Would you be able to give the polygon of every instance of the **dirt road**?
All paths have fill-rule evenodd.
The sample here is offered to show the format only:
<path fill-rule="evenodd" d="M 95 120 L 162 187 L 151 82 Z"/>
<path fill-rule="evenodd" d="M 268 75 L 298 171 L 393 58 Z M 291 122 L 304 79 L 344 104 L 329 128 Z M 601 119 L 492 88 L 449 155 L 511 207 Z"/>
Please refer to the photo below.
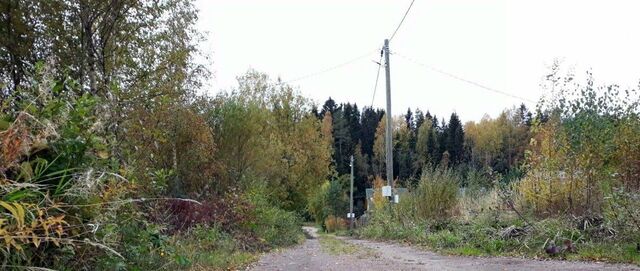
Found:
<path fill-rule="evenodd" d="M 318 239 L 315 228 L 305 227 L 304 229 L 311 238 L 304 243 L 295 247 L 265 255 L 248 270 L 462 270 L 466 271 L 477 270 L 538 270 L 542 271 L 559 270 L 640 270 L 638 266 L 628 265 L 617 265 L 600 263 L 553 261 L 547 261 L 502 257 L 483 258 L 471 257 L 445 256 L 403 245 L 345 238 L 341 238 L 328 243 L 322 239 Z"/>

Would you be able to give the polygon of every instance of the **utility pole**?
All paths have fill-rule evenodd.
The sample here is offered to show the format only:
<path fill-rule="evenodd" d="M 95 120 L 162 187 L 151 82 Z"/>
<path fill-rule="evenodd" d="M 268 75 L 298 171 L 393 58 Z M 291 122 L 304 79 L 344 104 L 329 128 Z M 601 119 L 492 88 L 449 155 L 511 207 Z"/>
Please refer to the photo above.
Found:
<path fill-rule="evenodd" d="M 354 157 L 355 156 L 351 155 L 350 162 L 351 169 L 350 188 L 350 214 L 349 212 L 350 220 L 350 230 L 353 230 L 355 216 L 353 212 L 353 194 L 354 174 Z"/>
<path fill-rule="evenodd" d="M 384 43 L 385 66 L 386 84 L 386 138 L 385 142 L 386 152 L 386 167 L 387 185 L 393 187 L 393 156 L 392 133 L 392 125 L 393 123 L 391 109 L 391 94 L 390 73 L 389 50 L 389 40 L 385 38 Z"/>

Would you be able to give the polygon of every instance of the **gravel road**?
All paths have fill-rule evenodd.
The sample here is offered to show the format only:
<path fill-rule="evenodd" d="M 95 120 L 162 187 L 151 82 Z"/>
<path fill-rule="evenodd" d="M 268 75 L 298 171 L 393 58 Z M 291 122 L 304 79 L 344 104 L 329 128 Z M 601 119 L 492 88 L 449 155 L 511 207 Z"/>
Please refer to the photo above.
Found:
<path fill-rule="evenodd" d="M 353 253 L 334 255 L 323 251 L 317 237 L 317 229 L 310 227 L 304 227 L 305 231 L 310 238 L 300 245 L 280 251 L 266 254 L 256 263 L 247 270 L 453 270 L 462 270 L 466 271 L 477 270 L 537 270 L 541 271 L 562 270 L 640 270 L 639 266 L 629 265 L 609 264 L 593 262 L 546 261 L 505 257 L 472 257 L 446 256 L 404 245 L 346 238 L 338 238 L 349 244 L 354 244 L 367 253 Z"/>

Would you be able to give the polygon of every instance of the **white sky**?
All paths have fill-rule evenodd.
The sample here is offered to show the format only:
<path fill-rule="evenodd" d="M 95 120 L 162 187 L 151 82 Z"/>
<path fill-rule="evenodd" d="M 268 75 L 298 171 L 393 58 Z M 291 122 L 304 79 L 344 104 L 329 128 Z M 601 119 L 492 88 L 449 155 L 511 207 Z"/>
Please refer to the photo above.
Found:
<path fill-rule="evenodd" d="M 396 115 L 418 107 L 446 118 L 455 110 L 463 121 L 478 120 L 486 113 L 494 117 L 505 108 L 519 104 L 523 101 L 482 89 L 453 79 L 401 58 L 400 54 L 420 62 L 478 83 L 535 101 L 543 94 L 539 85 L 548 65 L 557 57 L 580 73 L 590 67 L 599 83 L 616 83 L 622 86 L 637 87 L 640 74 L 640 1 L 538 0 L 534 1 L 498 0 L 417 0 L 389 48 L 399 55 L 391 55 L 392 111 Z M 369 52 L 369 56 L 332 71 L 292 83 L 304 95 L 321 104 L 330 96 L 338 102 L 355 102 L 361 107 L 370 105 L 377 68 L 371 60 L 378 60 L 380 53 L 374 52 L 394 30 L 411 0 L 303 0 L 196 0 L 200 13 L 199 29 L 207 32 L 208 41 L 201 48 L 211 53 L 213 77 L 208 92 L 213 94 L 236 85 L 235 77 L 252 68 L 287 81 L 340 64 Z M 382 71 L 374 104 L 381 108 L 385 106 L 384 75 Z M 524 102 L 531 108 L 535 104 Z"/>

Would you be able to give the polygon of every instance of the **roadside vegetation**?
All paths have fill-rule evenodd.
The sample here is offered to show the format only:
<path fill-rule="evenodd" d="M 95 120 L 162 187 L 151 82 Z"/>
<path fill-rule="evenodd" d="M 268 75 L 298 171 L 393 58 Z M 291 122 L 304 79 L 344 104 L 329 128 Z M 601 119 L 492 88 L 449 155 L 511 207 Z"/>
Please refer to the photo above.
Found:
<path fill-rule="evenodd" d="M 547 78 L 548 95 L 533 112 L 524 105 L 505 110 L 499 117 L 464 124 L 454 112 L 446 120 L 416 108 L 393 120 L 394 177 L 397 185 L 410 189 L 398 204 L 389 204 L 379 193 L 385 173 L 384 110 L 328 100 L 320 107 L 301 95 L 291 86 L 252 69 L 238 77 L 238 85 L 215 95 L 207 94 L 205 83 L 211 74 L 199 60 L 209 58 L 198 49 L 203 37 L 196 31 L 197 13 L 192 0 L 138 0 L 26 1 L 0 2 L 0 236 L 0 269 L 7 270 L 218 270 L 239 268 L 256 259 L 257 254 L 303 241 L 302 221 L 313 221 L 326 232 L 348 233 L 350 155 L 354 157 L 355 213 L 360 217 L 356 234 L 368 238 L 401 240 L 452 253 L 467 255 L 520 255 L 640 263 L 640 161 L 639 93 L 612 85 L 596 85 L 590 73 L 582 84 L 555 64 Z M 326 235 L 320 240 L 334 252 L 354 249 Z M 368 207 L 364 189 L 376 187 Z"/>
<path fill-rule="evenodd" d="M 304 238 L 300 226 L 306 211 L 308 191 L 318 188 L 327 175 L 330 161 L 330 148 L 321 132 L 321 122 L 310 113 L 311 103 L 287 86 L 270 80 L 266 75 L 251 71 L 238 78 L 239 86 L 215 96 L 197 95 L 208 74 L 207 70 L 194 60 L 200 53 L 197 46 L 201 39 L 194 27 L 198 14 L 190 0 L 164 1 L 117 1 L 116 6 L 104 1 L 9 1 L 0 5 L 4 19 L 0 44 L 0 240 L 0 269 L 5 270 L 174 270 L 223 270 L 239 268 L 255 259 L 259 252 L 300 243 Z"/>
<path fill-rule="evenodd" d="M 357 235 L 367 238 L 404 241 L 451 254 L 480 256 L 489 255 L 502 255 L 606 261 L 640 264 L 640 214 L 638 182 L 640 178 L 640 123 L 637 91 L 621 92 L 617 86 L 597 86 L 589 73 L 585 83 L 575 83 L 572 75 L 560 75 L 556 65 L 548 78 L 553 97 L 540 103 L 538 115 L 530 120 L 530 127 L 521 121 L 514 122 L 508 113 L 496 119 L 484 119 L 479 123 L 465 124 L 466 140 L 465 145 L 470 155 L 466 162 L 455 165 L 442 163 L 425 168 L 416 184 L 407 184 L 411 191 L 398 204 L 391 204 L 379 197 L 372 207 L 367 225 L 357 230 Z M 510 171 L 502 172 L 495 169 L 502 167 L 504 163 L 512 165 Z M 504 157 L 506 150 L 514 151 L 514 157 Z M 516 138 L 522 143 L 514 144 Z"/>
<path fill-rule="evenodd" d="M 318 237 L 321 248 L 324 252 L 333 255 L 343 255 L 350 254 L 362 259 L 379 257 L 378 252 L 377 252 L 370 248 L 360 246 L 346 242 L 340 239 L 334 235 L 322 233 Z"/>

